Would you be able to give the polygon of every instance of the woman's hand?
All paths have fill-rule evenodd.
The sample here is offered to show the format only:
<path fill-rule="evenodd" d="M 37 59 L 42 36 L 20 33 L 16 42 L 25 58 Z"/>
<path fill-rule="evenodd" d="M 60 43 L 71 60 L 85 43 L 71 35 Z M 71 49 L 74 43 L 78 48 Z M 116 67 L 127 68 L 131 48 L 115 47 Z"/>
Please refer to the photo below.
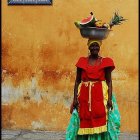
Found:
<path fill-rule="evenodd" d="M 71 103 L 70 112 L 72 115 L 73 109 L 78 109 L 78 106 L 79 104 L 77 99 L 74 99 L 72 105 Z"/>
<path fill-rule="evenodd" d="M 77 109 L 79 104 L 78 101 L 77 97 L 75 100 L 74 98 L 73 107 Z"/>
<path fill-rule="evenodd" d="M 112 110 L 113 109 L 112 100 L 108 100 L 107 105 L 107 109 L 110 110 L 111 109 Z"/>

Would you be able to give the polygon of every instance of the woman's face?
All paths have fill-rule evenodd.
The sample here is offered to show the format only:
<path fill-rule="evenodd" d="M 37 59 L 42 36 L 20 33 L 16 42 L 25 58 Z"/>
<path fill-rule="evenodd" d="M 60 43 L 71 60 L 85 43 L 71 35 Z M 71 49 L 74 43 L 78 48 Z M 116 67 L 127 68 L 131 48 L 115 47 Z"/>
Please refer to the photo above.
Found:
<path fill-rule="evenodd" d="M 99 53 L 100 49 L 100 47 L 98 43 L 95 42 L 93 43 L 89 46 L 89 48 L 91 55 L 97 55 Z"/>

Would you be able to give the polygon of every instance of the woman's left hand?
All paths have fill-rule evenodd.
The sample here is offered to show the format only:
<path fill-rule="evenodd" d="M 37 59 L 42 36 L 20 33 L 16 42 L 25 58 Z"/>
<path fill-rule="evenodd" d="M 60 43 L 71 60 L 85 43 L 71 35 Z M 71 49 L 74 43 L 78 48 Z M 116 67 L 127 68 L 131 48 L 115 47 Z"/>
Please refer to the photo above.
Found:
<path fill-rule="evenodd" d="M 111 100 L 108 100 L 107 105 L 107 109 L 110 110 L 111 109 L 112 111 L 113 107 L 112 102 Z"/>
<path fill-rule="evenodd" d="M 73 111 L 73 109 L 78 109 L 78 106 L 79 104 L 77 99 L 78 98 L 74 99 L 71 105 L 70 110 L 71 115 Z"/>

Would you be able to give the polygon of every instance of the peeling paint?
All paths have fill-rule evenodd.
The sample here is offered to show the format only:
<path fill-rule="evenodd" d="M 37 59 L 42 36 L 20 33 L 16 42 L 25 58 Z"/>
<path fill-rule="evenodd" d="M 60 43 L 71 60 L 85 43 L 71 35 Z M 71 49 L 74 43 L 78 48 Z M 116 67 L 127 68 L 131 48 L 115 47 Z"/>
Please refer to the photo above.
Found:
<path fill-rule="evenodd" d="M 33 129 L 45 129 L 46 127 L 42 121 L 32 121 L 31 125 Z"/>

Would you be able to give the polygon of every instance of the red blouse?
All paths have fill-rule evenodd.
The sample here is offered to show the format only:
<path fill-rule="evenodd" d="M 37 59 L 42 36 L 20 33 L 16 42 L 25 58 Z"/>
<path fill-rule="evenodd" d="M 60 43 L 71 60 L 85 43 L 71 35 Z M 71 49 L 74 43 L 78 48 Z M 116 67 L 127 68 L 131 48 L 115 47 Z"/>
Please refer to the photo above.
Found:
<path fill-rule="evenodd" d="M 95 65 L 93 66 L 88 63 L 88 57 L 80 57 L 78 61 L 75 66 L 81 68 L 82 68 L 82 78 L 81 76 L 82 81 L 87 81 L 92 80 L 90 81 L 94 80 L 98 80 L 100 81 L 105 80 L 105 73 L 104 69 L 108 67 L 110 67 L 112 72 L 113 69 L 114 71 L 115 66 L 113 60 L 110 58 L 109 57 L 101 58 L 101 63 L 99 65 Z"/>

